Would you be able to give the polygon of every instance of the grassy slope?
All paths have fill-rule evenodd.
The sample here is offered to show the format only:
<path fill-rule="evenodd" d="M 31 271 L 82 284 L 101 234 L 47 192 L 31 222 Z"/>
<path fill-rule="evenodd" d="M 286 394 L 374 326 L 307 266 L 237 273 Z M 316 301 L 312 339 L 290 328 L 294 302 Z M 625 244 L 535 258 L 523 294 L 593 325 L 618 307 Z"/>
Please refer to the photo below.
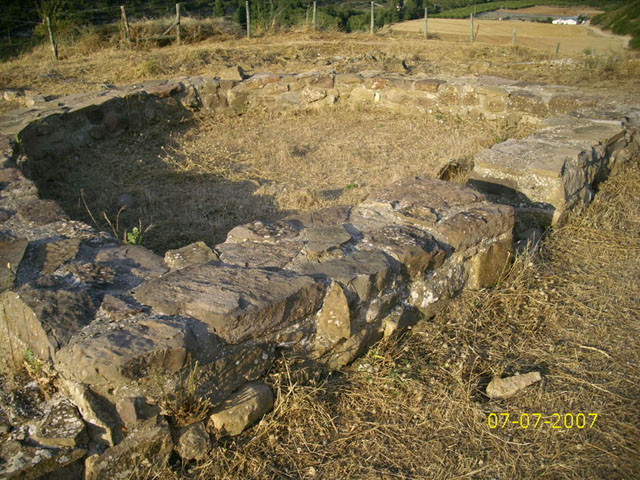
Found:
<path fill-rule="evenodd" d="M 640 49 L 640 1 L 635 0 L 630 2 L 624 2 L 593 18 L 592 23 L 620 35 L 631 35 L 632 39 L 629 45 L 635 49 Z"/>

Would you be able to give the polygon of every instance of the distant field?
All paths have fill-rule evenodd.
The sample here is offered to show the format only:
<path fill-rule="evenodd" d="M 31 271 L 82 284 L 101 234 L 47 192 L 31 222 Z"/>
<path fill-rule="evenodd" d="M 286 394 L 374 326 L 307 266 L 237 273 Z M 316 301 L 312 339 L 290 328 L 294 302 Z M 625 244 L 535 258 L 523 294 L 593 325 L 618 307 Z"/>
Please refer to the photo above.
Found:
<path fill-rule="evenodd" d="M 599 10 L 589 6 L 552 6 L 540 5 L 531 7 L 519 9 L 500 9 L 499 11 L 508 14 L 521 14 L 559 16 L 575 16 L 582 14 L 593 16 L 603 12 L 602 10 Z"/>
<path fill-rule="evenodd" d="M 476 31 L 476 42 L 497 45 L 511 45 L 514 29 L 517 29 L 516 45 L 547 51 L 554 52 L 558 43 L 560 43 L 560 53 L 581 53 L 586 49 L 594 50 L 598 53 L 620 53 L 624 51 L 627 43 L 627 37 L 613 35 L 587 26 L 557 25 L 515 21 L 482 20 L 477 18 L 474 23 Z M 470 23 L 468 19 L 428 19 L 428 30 L 430 34 L 436 34 L 440 39 L 468 41 L 470 36 Z M 392 30 L 398 32 L 422 32 L 424 27 L 424 21 L 420 19 L 399 23 L 392 26 Z M 571 11 L 569 7 L 532 7 L 532 9 L 565 9 Z"/>

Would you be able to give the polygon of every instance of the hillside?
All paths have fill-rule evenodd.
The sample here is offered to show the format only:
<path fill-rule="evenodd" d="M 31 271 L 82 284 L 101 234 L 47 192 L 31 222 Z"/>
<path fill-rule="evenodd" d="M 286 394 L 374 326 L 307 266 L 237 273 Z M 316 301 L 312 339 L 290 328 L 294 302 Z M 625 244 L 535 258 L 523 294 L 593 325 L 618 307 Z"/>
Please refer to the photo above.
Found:
<path fill-rule="evenodd" d="M 591 23 L 612 32 L 621 35 L 631 35 L 630 47 L 636 49 L 640 49 L 640 1 L 635 0 L 630 2 L 625 2 L 619 3 L 605 12 L 593 18 Z"/>

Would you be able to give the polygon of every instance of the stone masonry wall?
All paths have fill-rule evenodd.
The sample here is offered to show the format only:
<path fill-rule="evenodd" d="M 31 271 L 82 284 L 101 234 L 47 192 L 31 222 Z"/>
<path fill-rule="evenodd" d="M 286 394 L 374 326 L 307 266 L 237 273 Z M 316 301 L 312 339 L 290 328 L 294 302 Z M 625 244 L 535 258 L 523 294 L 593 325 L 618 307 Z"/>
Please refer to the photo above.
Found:
<path fill-rule="evenodd" d="M 265 410 L 258 409 L 239 426 L 223 417 L 237 399 L 270 396 L 269 389 L 256 383 L 281 351 L 334 370 L 343 367 L 384 336 L 434 314 L 465 288 L 480 289 L 494 284 L 511 256 L 514 242 L 531 236 L 531 231 L 561 222 L 568 210 L 589 204 L 595 187 L 615 165 L 638 155 L 640 110 L 586 95 L 570 88 L 523 84 L 497 78 L 435 79 L 387 76 L 375 71 L 352 75 L 324 72 L 295 75 L 257 74 L 245 79 L 237 68 L 225 78 L 199 77 L 156 82 L 51 100 L 0 118 L 0 220 L 2 224 L 0 243 L 0 358 L 5 371 L 22 362 L 26 352 L 51 365 L 58 376 L 59 394 L 49 407 L 55 412 L 64 411 L 69 425 L 64 434 L 50 432 L 53 414 L 39 420 L 28 441 L 7 443 L 0 455 L 14 459 L 0 467 L 6 477 L 37 474 L 84 465 L 86 478 L 102 478 L 124 469 L 132 445 L 143 445 L 165 462 L 178 432 L 171 432 L 158 407 L 165 393 L 177 390 L 181 374 L 197 361 L 204 377 L 198 391 L 217 407 L 207 427 L 222 434 L 236 434 Z M 288 217 L 268 225 L 257 220 L 230 230 L 225 242 L 212 248 L 199 241 L 159 257 L 141 246 L 120 244 L 116 239 L 69 218 L 53 201 L 40 199 L 31 174 L 57 158 L 103 138 L 157 122 L 180 120 L 198 110 L 215 114 L 247 113 L 256 108 L 319 108 L 338 102 L 363 103 L 421 114 L 439 111 L 544 120 L 541 129 L 529 138 L 501 143 L 477 155 L 468 186 L 418 178 L 404 179 L 375 192 L 361 205 L 336 207 Z M 184 459 L 190 455 L 176 445 Z"/>

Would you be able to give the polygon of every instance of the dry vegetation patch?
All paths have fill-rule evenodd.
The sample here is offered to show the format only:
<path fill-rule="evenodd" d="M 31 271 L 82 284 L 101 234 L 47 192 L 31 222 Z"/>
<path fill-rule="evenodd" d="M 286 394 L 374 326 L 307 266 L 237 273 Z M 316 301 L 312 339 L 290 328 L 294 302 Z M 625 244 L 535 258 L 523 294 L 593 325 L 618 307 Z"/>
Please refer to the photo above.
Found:
<path fill-rule="evenodd" d="M 219 439 L 209 458 L 198 464 L 174 465 L 173 470 L 140 472 L 140 478 L 234 479 L 238 478 L 313 479 L 565 478 L 570 479 L 635 478 L 640 468 L 640 424 L 638 420 L 640 311 L 637 293 L 640 288 L 640 217 L 639 168 L 637 164 L 619 172 L 602 186 L 592 206 L 581 216 L 573 216 L 565 226 L 551 233 L 541 245 L 540 257 L 519 256 L 502 281 L 491 290 L 465 293 L 434 319 L 422 322 L 405 335 L 380 343 L 347 370 L 311 383 L 293 363 L 281 360 L 268 378 L 278 396 L 275 410 L 252 429 L 233 439 Z M 483 393 L 490 376 L 540 370 L 544 380 L 505 400 L 490 400 Z M 541 425 L 525 429 L 510 422 L 505 428 L 489 428 L 488 417 L 491 413 L 510 413 L 510 420 L 519 420 L 520 414 L 541 414 Z M 553 428 L 554 414 L 598 413 L 594 427 L 576 428 Z"/>
<path fill-rule="evenodd" d="M 478 151 L 506 138 L 530 134 L 531 126 L 512 126 L 505 122 L 461 118 L 449 115 L 408 116 L 374 108 L 337 107 L 329 110 L 250 113 L 243 116 L 200 117 L 171 129 L 161 124 L 141 132 L 102 142 L 99 146 L 47 164 L 35 173 L 42 195 L 57 199 L 69 214 L 111 232 L 105 213 L 120 238 L 141 220 L 143 229 L 152 223 L 155 227 L 146 234 L 144 244 L 159 252 L 200 240 L 212 245 L 222 242 L 231 227 L 257 219 L 271 221 L 295 212 L 306 211 L 339 204 L 357 204 L 367 196 L 370 190 L 406 176 L 436 177 L 442 166 L 450 161 L 466 162 Z M 124 204 L 127 208 L 117 214 Z"/>
<path fill-rule="evenodd" d="M 478 19 L 474 21 L 475 29 L 475 39 L 478 43 L 507 46 L 512 44 L 514 30 L 517 30 L 516 45 L 554 53 L 559 42 L 563 54 L 577 54 L 582 52 L 587 48 L 609 54 L 623 54 L 628 42 L 628 38 L 607 33 L 597 29 L 581 25 L 557 25 L 531 22 L 487 20 Z M 430 19 L 428 24 L 429 32 L 440 37 L 445 40 L 453 40 L 468 41 L 470 34 L 470 24 L 468 19 Z M 392 29 L 401 32 L 417 32 L 424 31 L 424 20 L 412 20 L 394 25 Z"/>

